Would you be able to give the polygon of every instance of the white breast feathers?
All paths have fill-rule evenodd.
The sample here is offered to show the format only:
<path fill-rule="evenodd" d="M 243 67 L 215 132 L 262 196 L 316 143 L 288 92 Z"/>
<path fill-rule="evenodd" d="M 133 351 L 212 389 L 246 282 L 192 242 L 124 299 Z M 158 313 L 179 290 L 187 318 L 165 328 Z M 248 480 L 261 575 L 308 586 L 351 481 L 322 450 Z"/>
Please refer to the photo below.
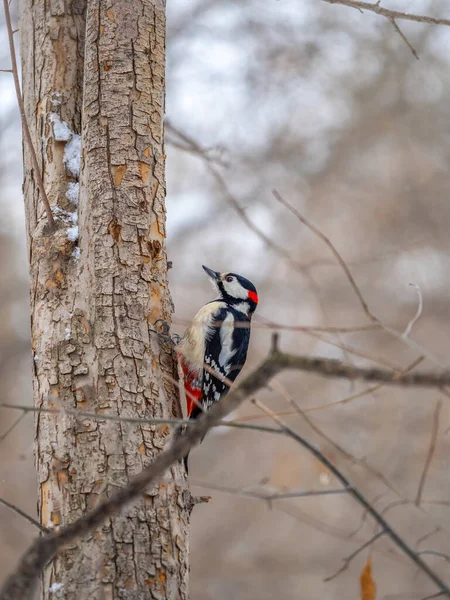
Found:
<path fill-rule="evenodd" d="M 214 332 L 214 328 L 211 326 L 215 315 L 219 312 L 220 309 L 226 306 L 224 302 L 219 301 L 212 302 L 202 307 L 196 315 L 187 329 L 179 346 L 179 350 L 182 354 L 186 362 L 196 370 L 202 369 L 204 361 L 205 349 L 205 342 L 210 339 Z"/>
<path fill-rule="evenodd" d="M 230 312 L 225 318 L 222 323 L 220 328 L 221 350 L 219 357 L 219 364 L 223 367 L 229 364 L 232 358 L 236 351 L 233 348 L 233 332 L 235 320 L 233 314 Z"/>

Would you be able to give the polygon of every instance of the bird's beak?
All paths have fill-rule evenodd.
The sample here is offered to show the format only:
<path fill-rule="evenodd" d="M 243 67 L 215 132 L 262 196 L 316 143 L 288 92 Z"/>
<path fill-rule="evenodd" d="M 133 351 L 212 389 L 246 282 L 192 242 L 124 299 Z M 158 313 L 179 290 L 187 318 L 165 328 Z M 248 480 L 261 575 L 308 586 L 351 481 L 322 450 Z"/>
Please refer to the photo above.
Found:
<path fill-rule="evenodd" d="M 216 281 L 220 279 L 220 273 L 213 270 L 203 265 L 202 266 L 202 267 L 206 273 L 207 273 L 210 278 Z"/>

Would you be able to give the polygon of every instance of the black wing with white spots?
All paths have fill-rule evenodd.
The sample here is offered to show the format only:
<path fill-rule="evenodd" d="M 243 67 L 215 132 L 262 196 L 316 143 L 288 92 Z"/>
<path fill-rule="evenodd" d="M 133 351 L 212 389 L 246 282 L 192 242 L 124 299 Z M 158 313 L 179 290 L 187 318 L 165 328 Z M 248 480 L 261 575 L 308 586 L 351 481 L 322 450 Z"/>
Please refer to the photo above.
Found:
<path fill-rule="evenodd" d="M 211 327 L 212 333 L 206 342 L 204 362 L 214 371 L 232 381 L 236 379 L 245 363 L 250 339 L 250 321 L 247 315 L 236 310 L 231 306 L 224 308 L 216 315 Z M 209 371 L 204 368 L 202 378 L 202 409 L 207 410 L 213 403 L 218 401 L 226 395 L 229 390 L 229 386 Z M 198 406 L 191 412 L 191 418 L 195 418 L 203 411 Z"/>

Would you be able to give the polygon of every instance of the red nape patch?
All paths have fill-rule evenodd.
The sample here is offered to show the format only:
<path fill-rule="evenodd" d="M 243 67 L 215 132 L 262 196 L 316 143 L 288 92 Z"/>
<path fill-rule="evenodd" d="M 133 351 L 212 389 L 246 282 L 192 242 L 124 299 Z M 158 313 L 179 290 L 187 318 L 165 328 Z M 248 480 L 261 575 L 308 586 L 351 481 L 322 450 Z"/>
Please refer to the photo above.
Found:
<path fill-rule="evenodd" d="M 254 302 L 254 303 L 258 304 L 258 296 L 256 292 L 250 291 L 248 293 L 248 298 Z"/>

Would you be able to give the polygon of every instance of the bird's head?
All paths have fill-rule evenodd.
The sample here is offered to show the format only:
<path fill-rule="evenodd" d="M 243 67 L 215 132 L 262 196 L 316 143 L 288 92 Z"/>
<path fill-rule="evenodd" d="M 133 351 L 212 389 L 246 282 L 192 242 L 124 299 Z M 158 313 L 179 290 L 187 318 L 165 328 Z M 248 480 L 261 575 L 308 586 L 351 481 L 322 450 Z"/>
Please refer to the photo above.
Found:
<path fill-rule="evenodd" d="M 234 305 L 243 312 L 248 313 L 253 313 L 258 303 L 258 297 L 255 286 L 247 279 L 237 274 L 228 272 L 223 273 L 217 272 L 203 265 L 203 268 L 208 275 L 214 287 L 218 292 L 221 298 L 228 303 Z"/>

